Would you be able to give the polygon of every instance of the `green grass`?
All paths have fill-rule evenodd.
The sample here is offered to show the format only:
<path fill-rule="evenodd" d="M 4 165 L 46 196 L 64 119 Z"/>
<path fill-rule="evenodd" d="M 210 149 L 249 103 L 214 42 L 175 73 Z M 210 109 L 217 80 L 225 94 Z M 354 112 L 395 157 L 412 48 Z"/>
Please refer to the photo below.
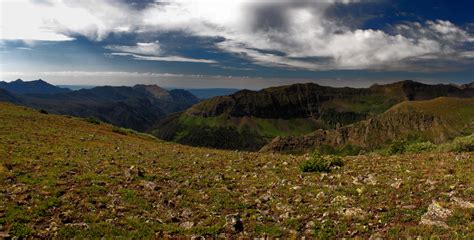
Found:
<path fill-rule="evenodd" d="M 196 148 L 155 140 L 135 133 L 119 134 L 110 125 L 89 123 L 83 120 L 48 114 L 7 104 L 0 104 L 0 219 L 1 231 L 20 238 L 142 239 L 174 237 L 189 238 L 194 235 L 229 238 L 279 237 L 283 239 L 305 237 L 312 239 L 368 238 L 377 234 L 383 238 L 429 238 L 433 236 L 443 239 L 451 238 L 472 239 L 472 210 L 459 207 L 450 196 L 472 203 L 474 199 L 473 180 L 473 152 L 427 152 L 386 156 L 374 153 L 363 155 L 343 157 L 344 166 L 332 169 L 329 173 L 302 173 L 299 166 L 309 155 L 286 155 Z M 442 229 L 418 224 L 434 199 L 454 213 L 444 221 L 450 228 Z M 240 214 L 245 231 L 237 235 L 225 224 L 228 214 Z M 363 213 L 361 217 L 342 215 L 348 209 L 360 209 Z M 184 228 L 186 222 L 193 222 L 192 228 Z"/>
<path fill-rule="evenodd" d="M 464 152 L 470 152 L 474 151 L 474 134 L 472 134 L 472 135 L 460 137 L 455 138 L 453 141 L 440 145 L 439 148 L 442 151 Z"/>
<path fill-rule="evenodd" d="M 333 155 L 321 155 L 318 151 L 314 151 L 311 155 L 309 159 L 302 162 L 299 166 L 300 170 L 303 172 L 329 172 L 333 169 L 337 167 L 341 167 L 345 164 L 344 163 L 341 158 Z"/>

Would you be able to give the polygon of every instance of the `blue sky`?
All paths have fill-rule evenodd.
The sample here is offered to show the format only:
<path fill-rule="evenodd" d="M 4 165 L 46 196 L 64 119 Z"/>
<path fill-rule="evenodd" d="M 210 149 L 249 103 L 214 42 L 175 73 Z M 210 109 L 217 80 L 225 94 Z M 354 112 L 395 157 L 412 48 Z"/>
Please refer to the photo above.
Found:
<path fill-rule="evenodd" d="M 133 85 L 138 83 L 157 84 L 167 87 L 205 88 L 210 87 L 258 88 L 298 82 L 316 82 L 324 85 L 361 87 L 373 84 L 409 79 L 430 83 L 462 83 L 474 81 L 474 2 L 470 1 L 403 0 L 399 1 L 381 0 L 368 1 L 342 0 L 312 1 L 222 1 L 204 0 L 200 1 L 108 0 L 0 0 L 0 79 L 10 81 L 18 78 L 29 79 L 41 78 L 56 84 L 95 85 Z"/>

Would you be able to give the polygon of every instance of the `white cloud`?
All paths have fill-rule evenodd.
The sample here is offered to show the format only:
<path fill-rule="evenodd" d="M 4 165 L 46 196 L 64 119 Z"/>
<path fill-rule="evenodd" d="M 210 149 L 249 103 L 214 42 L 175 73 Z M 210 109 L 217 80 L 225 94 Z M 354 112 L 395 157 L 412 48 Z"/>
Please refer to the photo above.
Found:
<path fill-rule="evenodd" d="M 164 3 L 159 1 L 141 10 L 137 10 L 121 1 L 103 0 L 50 0 L 48 4 L 37 4 L 24 0 L 5 0 L 0 3 L 2 15 L 0 26 L 0 38 L 7 39 L 49 40 L 54 41 L 70 40 L 79 34 L 95 41 L 101 41 L 111 33 L 130 33 L 147 35 L 172 31 L 181 31 L 193 36 L 208 37 L 218 37 L 224 40 L 216 45 L 220 50 L 243 56 L 261 65 L 314 70 L 343 69 L 398 69 L 417 60 L 421 61 L 447 56 L 462 55 L 458 48 L 464 43 L 474 41 L 474 37 L 449 21 L 438 20 L 421 23 L 402 24 L 395 27 L 396 33 L 392 34 L 379 30 L 365 29 L 351 29 L 327 18 L 326 11 L 334 4 L 351 4 L 359 1 L 343 0 L 311 1 L 255 1 L 235 0 L 231 1 L 203 0 L 175 0 Z M 133 46 L 112 45 L 107 47 L 116 56 L 129 56 L 137 60 L 198 62 L 211 63 L 216 62 L 208 59 L 194 59 L 177 56 L 165 56 L 158 42 L 139 42 Z"/>
<path fill-rule="evenodd" d="M 73 40 L 76 34 L 82 35 L 96 41 L 103 40 L 106 36 L 112 32 L 119 32 L 130 31 L 136 24 L 134 17 L 135 11 L 120 2 L 103 0 L 99 1 L 89 0 L 50 0 L 45 3 L 38 3 L 28 0 L 2 0 L 0 3 L 0 10 L 2 14 L 0 25 L 0 39 L 7 39 L 37 40 L 54 41 L 62 41 Z"/>
<path fill-rule="evenodd" d="M 217 61 L 206 59 L 201 59 L 189 58 L 178 56 L 154 56 L 140 55 L 128 53 L 112 53 L 109 55 L 116 56 L 129 56 L 134 57 L 132 58 L 136 60 L 153 61 L 158 61 L 179 62 L 185 62 L 204 63 L 217 63 Z"/>
<path fill-rule="evenodd" d="M 131 46 L 115 45 L 106 46 L 105 48 L 110 50 L 136 54 L 151 55 L 160 55 L 161 53 L 161 48 L 158 41 L 154 41 L 156 42 L 148 42 L 150 43 L 143 42 L 139 42 L 135 45 Z"/>
<path fill-rule="evenodd" d="M 214 60 L 190 58 L 179 56 L 163 56 L 160 45 L 157 41 L 153 42 L 145 43 L 140 42 L 135 45 L 131 46 L 119 45 L 113 45 L 107 46 L 104 48 L 115 51 L 120 51 L 118 52 L 114 52 L 107 55 L 111 56 L 130 56 L 137 60 L 154 61 L 184 62 L 207 63 L 218 63 Z"/>

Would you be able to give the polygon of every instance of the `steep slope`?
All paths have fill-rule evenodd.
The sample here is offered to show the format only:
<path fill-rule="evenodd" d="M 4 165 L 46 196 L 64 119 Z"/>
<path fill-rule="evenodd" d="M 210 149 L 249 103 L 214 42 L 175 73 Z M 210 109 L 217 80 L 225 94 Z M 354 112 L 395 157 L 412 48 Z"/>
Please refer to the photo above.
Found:
<path fill-rule="evenodd" d="M 392 106 L 405 100 L 426 100 L 442 96 L 455 97 L 474 97 L 474 89 L 448 85 L 428 85 L 411 81 L 404 81 L 385 85 L 375 85 L 366 89 L 325 87 L 310 83 L 276 87 L 255 91 L 243 90 L 229 96 L 216 97 L 199 103 L 193 106 L 180 115 L 176 115 L 172 118 L 157 125 L 153 133 L 160 138 L 186 144 L 198 146 L 208 146 L 224 148 L 255 150 L 275 137 L 280 136 L 297 136 L 306 134 L 319 129 L 333 129 L 353 123 L 384 112 Z M 226 134 L 237 140 L 230 147 L 227 143 L 219 147 L 219 139 Z M 218 134 L 219 138 L 212 138 Z M 209 138 L 200 137 L 209 135 Z"/>
<path fill-rule="evenodd" d="M 0 102 L 8 102 L 16 104 L 20 104 L 22 102 L 20 98 L 17 96 L 16 96 L 8 91 L 3 89 L 0 89 Z"/>
<path fill-rule="evenodd" d="M 0 102 L 0 226 L 0 238 L 39 239 L 189 239 L 200 235 L 208 239 L 264 238 L 305 239 L 379 238 L 388 239 L 408 238 L 473 239 L 472 225 L 473 207 L 472 182 L 474 171 L 473 153 L 432 153 L 386 157 L 375 155 L 345 158 L 343 167 L 326 174 L 300 172 L 298 166 L 308 156 L 297 156 L 229 151 L 190 147 L 159 141 L 144 135 L 118 129 L 106 124 L 93 124 L 77 118 L 47 114 Z"/>
<path fill-rule="evenodd" d="M 16 94 L 49 94 L 69 92 L 72 90 L 65 88 L 61 88 L 50 84 L 40 79 L 32 81 L 24 81 L 20 79 L 16 79 L 18 80 L 12 82 L 8 82 L 0 81 L 0 89 L 4 89 Z"/>
<path fill-rule="evenodd" d="M 437 143 L 444 142 L 456 136 L 472 133 L 474 130 L 474 99 L 448 98 L 443 97 L 432 100 L 418 101 L 409 101 L 403 102 L 393 107 L 384 113 L 364 121 L 363 121 L 334 130 L 319 130 L 313 133 L 299 137 L 286 137 L 276 138 L 270 143 L 263 147 L 261 151 L 286 151 L 295 152 L 308 151 L 314 148 L 330 146 L 336 148 L 341 148 L 349 146 L 367 149 L 373 149 L 382 146 L 388 142 L 410 138 L 417 138 L 423 140 L 427 140 Z"/>
<path fill-rule="evenodd" d="M 132 87 L 119 87 L 105 86 L 53 94 L 32 94 L 17 96 L 21 101 L 9 101 L 5 95 L 0 92 L 0 96 L 6 101 L 40 109 L 44 109 L 52 113 L 62 114 L 83 117 L 93 117 L 106 122 L 140 131 L 146 131 L 158 121 L 171 113 L 182 111 L 199 101 L 195 96 L 183 90 L 179 90 L 167 91 L 155 85 L 139 85 Z"/>
<path fill-rule="evenodd" d="M 230 95 L 240 90 L 241 89 L 223 88 L 204 88 L 200 89 L 184 89 L 190 92 L 194 95 L 200 99 L 208 99 L 213 97 Z"/>
<path fill-rule="evenodd" d="M 470 83 L 461 85 L 460 87 L 464 89 L 469 88 L 474 88 L 474 82 L 472 82 Z"/>

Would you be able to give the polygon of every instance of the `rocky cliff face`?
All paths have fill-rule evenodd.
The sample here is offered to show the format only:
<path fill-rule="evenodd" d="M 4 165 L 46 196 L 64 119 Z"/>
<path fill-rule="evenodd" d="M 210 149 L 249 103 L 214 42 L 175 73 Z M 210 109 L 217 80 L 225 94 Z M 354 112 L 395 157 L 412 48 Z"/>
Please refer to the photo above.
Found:
<path fill-rule="evenodd" d="M 294 152 L 308 151 L 318 147 L 327 146 L 338 148 L 346 146 L 354 146 L 365 149 L 373 149 L 379 147 L 388 142 L 412 137 L 416 137 L 438 143 L 446 141 L 455 136 L 459 135 L 473 123 L 474 119 L 474 99 L 444 98 L 439 98 L 434 100 L 414 102 L 405 102 L 395 106 L 386 112 L 373 118 L 333 130 L 319 130 L 307 135 L 299 137 L 277 137 L 273 141 L 262 148 L 261 151 L 271 151 Z M 436 111 L 432 108 L 440 108 L 444 110 Z M 463 112 L 462 116 L 458 114 L 459 112 Z"/>
<path fill-rule="evenodd" d="M 332 109 L 338 112 L 355 112 L 354 105 L 363 105 L 367 104 L 388 106 L 406 100 L 427 100 L 443 96 L 450 97 L 474 97 L 474 89 L 465 88 L 449 85 L 429 85 L 407 80 L 405 81 L 384 85 L 375 85 L 369 88 L 362 89 L 350 88 L 338 88 L 326 87 L 311 83 L 270 88 L 258 91 L 243 90 L 228 96 L 214 98 L 200 103 L 187 110 L 185 113 L 196 116 L 209 117 L 218 116 L 224 114 L 234 117 L 252 116 L 260 118 L 283 118 L 320 117 L 327 109 Z M 369 106 L 365 106 L 369 112 Z"/>
<path fill-rule="evenodd" d="M 217 144 L 207 145 L 208 140 L 194 134 L 201 134 L 194 129 L 205 129 L 212 132 L 217 131 L 223 127 L 232 129 L 234 135 L 239 133 L 244 128 L 252 134 L 244 136 L 253 136 L 257 139 L 248 139 L 249 142 L 269 143 L 274 137 L 283 136 L 291 136 L 308 134 L 320 128 L 318 137 L 323 137 L 329 134 L 329 129 L 335 129 L 373 117 L 384 112 L 393 106 L 404 101 L 427 100 L 443 96 L 450 97 L 470 98 L 474 96 L 474 88 L 463 88 L 453 85 L 428 85 L 408 80 L 384 85 L 375 85 L 368 88 L 337 88 L 321 86 L 311 83 L 268 88 L 260 91 L 243 90 L 228 96 L 217 97 L 203 101 L 191 107 L 173 121 L 157 125 L 153 132 L 159 137 L 168 140 L 173 140 L 185 144 L 216 147 Z M 302 131 L 298 131 L 285 125 L 295 119 L 299 119 Z M 192 141 L 184 141 L 183 139 L 192 139 Z M 244 149 L 238 146 L 233 146 L 238 149 Z M 340 138 L 344 139 L 344 134 Z M 284 129 L 293 129 L 289 131 Z"/>

